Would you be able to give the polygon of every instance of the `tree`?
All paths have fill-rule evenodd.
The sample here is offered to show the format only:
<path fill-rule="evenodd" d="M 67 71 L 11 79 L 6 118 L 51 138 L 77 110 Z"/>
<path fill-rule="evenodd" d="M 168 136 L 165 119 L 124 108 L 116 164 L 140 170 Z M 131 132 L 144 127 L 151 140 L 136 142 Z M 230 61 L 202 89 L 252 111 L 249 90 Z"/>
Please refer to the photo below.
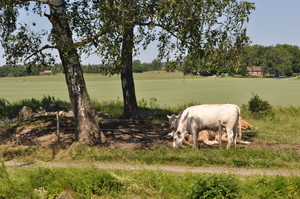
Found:
<path fill-rule="evenodd" d="M 252 46 L 245 46 L 244 51 L 245 49 L 245 55 L 243 59 L 243 64 L 244 64 L 248 66 L 261 66 L 263 62 L 265 54 L 268 50 L 272 48 L 273 47 L 267 47 L 259 45 L 254 45 Z"/>
<path fill-rule="evenodd" d="M 285 49 L 279 46 L 277 46 L 267 51 L 265 55 L 263 64 L 262 65 L 262 69 L 265 73 L 276 76 L 277 77 L 286 73 L 284 72 L 290 72 L 291 70 L 291 58 L 292 58 L 289 52 Z"/>
<path fill-rule="evenodd" d="M 73 16 L 68 15 L 68 1 L 62 0 L 34 0 L 30 1 L 8 0 L 0 0 L 0 7 L 1 43 L 5 50 L 8 64 L 14 65 L 20 61 L 23 61 L 29 71 L 33 65 L 47 65 L 53 63 L 53 58 L 48 54 L 42 53 L 46 49 L 51 48 L 57 49 L 63 66 L 70 99 L 75 116 L 76 130 L 76 135 L 80 143 L 85 145 L 92 146 L 96 144 L 106 144 L 107 140 L 102 132 L 95 117 L 85 83 L 79 57 L 73 38 L 69 20 Z M 42 40 L 42 36 L 47 35 L 46 31 L 36 33 L 30 29 L 29 24 L 21 24 L 17 27 L 17 20 L 20 9 L 31 10 L 40 16 L 44 16 L 52 23 L 52 29 L 49 38 L 51 45 L 46 45 L 41 48 Z M 35 21 L 31 24 L 35 26 Z"/>
<path fill-rule="evenodd" d="M 160 61 L 156 59 L 154 59 L 151 63 L 151 65 L 154 71 L 155 70 L 162 70 L 162 66 Z"/>
<path fill-rule="evenodd" d="M 246 1 L 228 0 L 219 0 L 215 1 L 209 0 L 191 0 L 182 2 L 178 0 L 164 0 L 160 1 L 154 0 L 150 1 L 144 0 L 139 1 L 133 0 L 118 1 L 116 0 L 93 0 L 91 4 L 79 5 L 74 8 L 74 12 L 90 12 L 92 17 L 86 18 L 77 18 L 76 23 L 81 24 L 85 27 L 85 31 L 80 36 L 85 35 L 92 40 L 97 52 L 105 58 L 104 64 L 108 65 L 107 70 L 108 73 L 115 73 L 115 70 L 121 70 L 121 79 L 123 92 L 124 106 L 124 117 L 129 118 L 137 118 L 137 107 L 135 93 L 134 82 L 132 74 L 132 57 L 137 52 L 139 43 L 145 50 L 148 44 L 156 40 L 158 49 L 158 59 L 166 59 L 168 62 L 174 54 L 174 61 L 180 63 L 187 53 L 193 60 L 202 59 L 205 57 L 211 56 L 222 53 L 226 59 L 226 65 L 222 59 L 218 63 L 214 63 L 216 67 L 225 67 L 232 72 L 236 71 L 237 64 L 236 63 L 240 57 L 239 51 L 244 44 L 248 42 L 244 25 L 248 20 L 251 12 L 254 8 L 253 4 Z M 86 24 L 93 24 L 91 27 Z"/>
<path fill-rule="evenodd" d="M 257 45 L 249 46 L 251 45 L 247 45 L 244 47 L 242 60 L 241 65 L 239 71 L 239 73 L 243 75 L 247 75 L 248 74 L 247 69 L 247 67 L 260 66 L 262 66 L 264 60 L 265 54 L 268 50 L 272 48 L 273 47 L 266 47 L 261 45 Z"/>
<path fill-rule="evenodd" d="M 283 44 L 285 45 L 275 45 L 278 47 L 280 46 L 287 50 L 290 54 L 292 56 L 291 61 L 292 62 L 291 65 L 291 69 L 293 72 L 294 73 L 298 73 L 299 75 L 300 71 L 300 50 L 299 46 L 291 45 Z"/>
<path fill-rule="evenodd" d="M 144 70 L 144 68 L 143 68 L 140 60 L 134 60 L 133 62 L 132 69 L 133 67 L 133 72 L 135 72 L 142 73 Z"/>

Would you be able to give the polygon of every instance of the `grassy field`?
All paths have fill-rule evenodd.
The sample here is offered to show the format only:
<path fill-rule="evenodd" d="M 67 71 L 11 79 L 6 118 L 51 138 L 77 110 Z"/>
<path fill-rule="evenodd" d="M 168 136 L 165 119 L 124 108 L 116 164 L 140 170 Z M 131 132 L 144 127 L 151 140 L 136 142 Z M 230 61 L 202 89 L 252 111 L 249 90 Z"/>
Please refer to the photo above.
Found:
<path fill-rule="evenodd" d="M 144 73 L 135 75 L 136 92 L 138 100 L 155 97 L 162 108 L 168 110 L 166 106 L 174 106 L 179 109 L 178 105 L 191 102 L 208 103 L 233 103 L 238 105 L 247 104 L 253 93 L 268 101 L 274 108 L 274 117 L 258 118 L 246 110 L 241 111 L 246 120 L 258 128 L 251 131 L 255 136 L 251 145 L 235 149 L 204 148 L 196 151 L 187 147 L 180 150 L 164 147 L 154 150 L 145 149 L 132 151 L 119 149 L 111 149 L 100 147 L 88 147 L 77 145 L 59 151 L 53 159 L 54 148 L 35 146 L 0 146 L 0 163 L 8 160 L 33 163 L 38 167 L 8 167 L 0 164 L 0 198 L 54 198 L 61 194 L 60 198 L 123 198 L 252 198 L 300 198 L 300 177 L 296 176 L 287 177 L 283 176 L 208 174 L 185 172 L 176 172 L 140 170 L 119 170 L 91 168 L 58 168 L 47 165 L 49 161 L 75 164 L 104 162 L 109 164 L 164 165 L 202 167 L 234 168 L 272 170 L 300 170 L 300 132 L 299 128 L 300 118 L 300 95 L 298 78 L 287 80 L 271 78 L 221 78 L 183 77 L 181 73 Z M 51 96 L 64 100 L 68 100 L 68 94 L 63 74 L 53 76 L 43 76 L 12 78 L 0 78 L 0 97 L 12 102 L 28 98 L 40 99 L 44 96 Z M 122 94 L 119 76 L 108 77 L 86 73 L 85 77 L 91 98 L 99 101 L 121 99 Z M 0 132 L 9 126 L 0 127 Z M 17 128 L 27 128 L 17 124 Z"/>
<path fill-rule="evenodd" d="M 136 95 L 138 100 L 144 99 L 148 100 L 153 97 L 157 99 L 157 103 L 163 106 L 175 106 L 190 102 L 203 103 L 231 103 L 239 105 L 245 104 L 252 97 L 252 93 L 257 94 L 263 99 L 268 101 L 271 105 L 290 106 L 300 107 L 300 90 L 299 92 L 300 83 L 297 79 L 287 80 L 275 78 L 206 78 L 195 76 L 183 76 L 182 73 L 142 73 L 140 74 L 134 74 L 136 91 Z M 0 89 L 1 97 L 11 102 L 21 99 L 30 98 L 40 99 L 45 95 L 53 96 L 62 100 L 68 100 L 68 94 L 64 76 L 65 75 L 60 74 L 52 76 L 40 76 L 0 78 Z M 111 77 L 94 74 L 85 74 L 86 83 L 91 99 L 95 99 L 99 101 L 122 99 L 122 95 L 120 77 L 116 75 Z"/>

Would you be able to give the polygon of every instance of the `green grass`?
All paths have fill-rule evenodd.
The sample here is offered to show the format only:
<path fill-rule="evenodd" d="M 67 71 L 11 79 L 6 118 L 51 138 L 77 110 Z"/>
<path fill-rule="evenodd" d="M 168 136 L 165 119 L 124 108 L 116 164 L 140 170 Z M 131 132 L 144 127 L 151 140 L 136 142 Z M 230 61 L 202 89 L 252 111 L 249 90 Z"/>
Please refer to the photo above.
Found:
<path fill-rule="evenodd" d="M 282 80 L 275 78 L 206 78 L 195 76 L 188 76 L 184 77 L 181 73 L 139 73 L 134 75 L 137 100 L 148 99 L 155 97 L 161 106 L 175 106 L 190 102 L 199 103 L 232 103 L 240 106 L 248 101 L 253 93 L 258 94 L 263 99 L 269 101 L 270 105 L 293 106 L 300 107 L 300 93 L 298 89 L 300 86 L 300 81 L 286 80 Z M 40 76 L 0 78 L 0 89 L 1 97 L 11 102 L 21 99 L 30 98 L 40 99 L 45 95 L 53 96 L 57 99 L 64 100 L 69 100 L 64 75 L 59 74 L 52 76 Z M 119 75 L 110 77 L 97 74 L 85 74 L 85 78 L 91 99 L 101 101 L 122 99 L 121 83 Z"/>
<path fill-rule="evenodd" d="M 45 165 L 31 168 L 6 168 L 3 164 L 0 168 L 0 198 L 54 198 L 58 196 L 63 192 L 72 198 L 80 199 L 87 198 L 164 198 L 168 199 L 203 198 L 238 198 L 245 199 L 250 198 L 254 199 L 265 198 L 279 198 L 296 199 L 300 198 L 300 177 L 293 177 L 269 176 L 255 175 L 251 176 L 216 174 L 182 173 L 161 171 L 133 170 L 134 171 L 122 170 L 106 170 L 94 168 L 54 168 Z"/>
<path fill-rule="evenodd" d="M 300 155 L 295 151 L 279 151 L 259 149 L 236 149 L 232 148 L 228 150 L 224 149 L 219 150 L 218 147 L 214 148 L 207 148 L 199 150 L 195 150 L 191 148 L 185 148 L 180 150 L 163 147 L 156 150 L 140 150 L 134 151 L 99 148 L 95 147 L 91 148 L 80 146 L 68 148 L 68 153 L 64 155 L 73 161 L 80 162 L 119 162 L 127 164 L 148 165 L 162 165 L 191 166 L 201 167 L 202 166 L 206 167 L 215 166 L 230 167 L 234 168 L 238 167 L 245 168 L 254 168 L 277 169 L 281 168 L 288 169 L 300 169 Z M 68 159 L 65 157 L 60 157 L 63 159 Z"/>
<path fill-rule="evenodd" d="M 247 103 L 254 93 L 270 103 L 274 109 L 274 117 L 257 118 L 246 110 L 242 110 L 242 114 L 245 120 L 258 128 L 249 132 L 257 136 L 252 138 L 255 144 L 234 149 L 203 148 L 197 151 L 190 148 L 186 148 L 179 150 L 163 147 L 156 150 L 139 150 L 133 151 L 81 146 L 75 145 L 67 149 L 61 149 L 53 159 L 51 148 L 34 146 L 28 147 L 16 147 L 1 146 L 0 151 L 3 158 L 11 160 L 29 162 L 41 162 L 41 165 L 47 165 L 47 161 L 58 162 L 86 163 L 103 162 L 112 164 L 115 162 L 128 164 L 149 165 L 215 166 L 237 168 L 264 169 L 289 169 L 300 170 L 300 156 L 299 152 L 300 134 L 299 126 L 300 120 L 300 102 L 299 81 L 256 78 L 217 78 L 183 77 L 181 73 L 145 73 L 135 75 L 136 91 L 140 106 L 159 110 L 161 120 L 166 121 L 166 113 L 177 112 L 194 103 L 234 103 L 239 105 Z M 54 198 L 65 190 L 75 198 L 191 198 L 200 194 L 211 198 L 224 191 L 233 198 L 300 198 L 300 177 L 290 177 L 255 175 L 251 177 L 240 175 L 181 173 L 160 171 L 136 170 L 138 171 L 106 170 L 94 168 L 55 168 L 44 166 L 28 168 L 6 168 L 3 164 L 0 168 L 0 198 Z M 1 98 L 12 102 L 16 101 L 13 106 L 20 106 L 25 103 L 39 105 L 50 100 L 62 100 L 59 102 L 65 104 L 64 100 L 69 100 L 63 74 L 54 76 L 46 76 L 11 78 L 0 78 L 0 86 Z M 116 76 L 108 77 L 97 75 L 84 75 L 95 109 L 114 113 L 115 116 L 121 114 L 122 108 L 120 79 Z M 237 181 L 229 186 L 219 186 L 233 181 Z M 0 103 L 5 106 L 7 102 L 3 99 Z"/>

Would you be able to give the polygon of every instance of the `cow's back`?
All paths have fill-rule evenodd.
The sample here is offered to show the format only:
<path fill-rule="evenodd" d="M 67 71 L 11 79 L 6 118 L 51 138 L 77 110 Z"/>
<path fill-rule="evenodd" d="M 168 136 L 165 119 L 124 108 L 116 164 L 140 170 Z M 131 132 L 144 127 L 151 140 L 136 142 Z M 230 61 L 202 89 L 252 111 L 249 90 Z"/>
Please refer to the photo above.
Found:
<path fill-rule="evenodd" d="M 207 104 L 203 105 L 193 106 L 184 110 L 180 118 L 179 124 L 180 124 L 184 125 L 187 129 L 195 127 L 195 124 L 198 128 L 198 130 L 202 130 L 205 129 L 210 130 L 217 131 L 219 127 L 219 120 L 221 121 L 223 125 L 229 126 L 233 128 L 233 125 L 236 125 L 240 112 L 239 107 L 235 105 L 231 104 Z"/>

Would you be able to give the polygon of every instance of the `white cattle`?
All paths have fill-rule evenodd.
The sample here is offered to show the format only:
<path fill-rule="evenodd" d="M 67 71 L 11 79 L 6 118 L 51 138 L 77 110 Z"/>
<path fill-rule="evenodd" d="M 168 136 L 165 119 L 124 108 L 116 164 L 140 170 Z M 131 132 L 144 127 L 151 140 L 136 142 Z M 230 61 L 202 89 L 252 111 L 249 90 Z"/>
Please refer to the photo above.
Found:
<path fill-rule="evenodd" d="M 183 111 L 182 111 L 177 115 L 172 114 L 171 116 L 167 115 L 168 118 L 170 123 L 170 129 L 174 130 L 175 128 L 176 130 L 178 125 L 179 119 Z"/>
<path fill-rule="evenodd" d="M 171 128 L 174 128 L 173 132 L 173 148 L 179 148 L 183 141 L 185 136 L 188 132 L 192 134 L 193 138 L 193 145 L 195 148 L 199 148 L 198 139 L 198 133 L 202 130 L 207 130 L 218 131 L 219 127 L 219 121 L 221 121 L 222 127 L 225 127 L 227 133 L 228 143 L 226 148 L 228 149 L 231 145 L 232 141 L 236 146 L 236 136 L 237 132 L 236 129 L 236 125 L 239 125 L 239 136 L 241 140 L 240 110 L 240 109 L 237 105 L 229 104 L 209 104 L 205 105 L 201 105 L 189 107 L 176 116 L 167 116 L 171 122 Z"/>

